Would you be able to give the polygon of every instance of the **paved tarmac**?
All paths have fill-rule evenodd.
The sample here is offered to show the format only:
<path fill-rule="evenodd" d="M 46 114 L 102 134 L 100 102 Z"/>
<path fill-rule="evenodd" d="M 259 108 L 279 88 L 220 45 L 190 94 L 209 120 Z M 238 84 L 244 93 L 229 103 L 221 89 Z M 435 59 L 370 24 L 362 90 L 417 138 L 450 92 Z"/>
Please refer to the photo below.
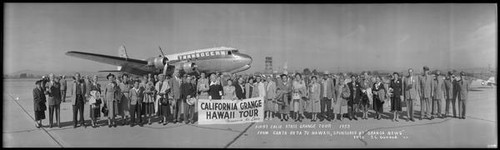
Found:
<path fill-rule="evenodd" d="M 46 111 L 47 119 L 43 120 L 44 127 L 39 129 L 34 126 L 32 97 L 31 92 L 35 82 L 18 83 L 18 81 L 4 80 L 3 131 L 3 147 L 175 147 L 214 148 L 394 148 L 419 148 L 434 147 L 445 148 L 466 147 L 497 148 L 497 102 L 496 87 L 492 88 L 480 86 L 476 83 L 470 94 L 467 109 L 467 116 L 465 120 L 453 118 L 426 120 L 417 120 L 413 122 L 405 122 L 405 115 L 397 122 L 391 122 L 392 114 L 388 112 L 389 108 L 385 108 L 384 120 L 376 120 L 372 117 L 367 120 L 350 121 L 346 119 L 342 121 L 335 121 L 311 122 L 307 119 L 300 123 L 291 121 L 281 123 L 277 117 L 271 121 L 252 123 L 225 125 L 169 124 L 165 126 L 155 123 L 141 127 L 119 126 L 115 128 L 108 128 L 105 123 L 101 122 L 102 126 L 97 128 L 87 127 L 73 128 L 71 102 L 61 103 L 61 116 L 62 128 L 48 128 L 48 111 Z M 89 123 L 89 107 L 85 104 L 84 117 Z M 355 135 L 336 135 L 340 131 L 346 131 Z M 419 113 L 420 109 L 418 105 L 415 110 Z"/>

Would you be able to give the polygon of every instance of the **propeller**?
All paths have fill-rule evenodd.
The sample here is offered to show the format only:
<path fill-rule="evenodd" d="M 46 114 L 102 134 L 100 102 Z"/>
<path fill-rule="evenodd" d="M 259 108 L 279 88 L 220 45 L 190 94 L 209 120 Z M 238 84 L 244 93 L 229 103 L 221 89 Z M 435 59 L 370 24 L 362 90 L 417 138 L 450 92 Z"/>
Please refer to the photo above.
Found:
<path fill-rule="evenodd" d="M 162 55 L 160 56 L 163 57 L 165 56 L 160 46 L 159 45 L 159 50 Z"/>

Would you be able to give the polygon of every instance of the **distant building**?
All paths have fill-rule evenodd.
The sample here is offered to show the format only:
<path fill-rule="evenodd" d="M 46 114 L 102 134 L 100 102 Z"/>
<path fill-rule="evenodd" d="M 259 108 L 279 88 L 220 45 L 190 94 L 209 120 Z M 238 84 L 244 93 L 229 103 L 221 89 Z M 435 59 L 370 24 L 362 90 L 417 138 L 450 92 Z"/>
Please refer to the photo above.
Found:
<path fill-rule="evenodd" d="M 27 73 L 21 73 L 19 76 L 19 78 L 27 78 L 27 76 L 28 78 Z"/>
<path fill-rule="evenodd" d="M 273 73 L 272 62 L 272 57 L 265 57 L 265 72 L 266 74 L 270 74 Z"/>

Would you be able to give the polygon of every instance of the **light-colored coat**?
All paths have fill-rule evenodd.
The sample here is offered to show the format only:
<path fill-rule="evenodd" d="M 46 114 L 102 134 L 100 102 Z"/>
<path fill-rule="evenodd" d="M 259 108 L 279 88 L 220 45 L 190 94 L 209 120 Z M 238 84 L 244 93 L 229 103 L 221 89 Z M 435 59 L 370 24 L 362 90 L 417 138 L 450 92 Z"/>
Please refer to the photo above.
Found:
<path fill-rule="evenodd" d="M 403 91 L 404 99 L 407 100 L 409 99 L 416 100 L 418 95 L 419 95 L 420 88 L 419 83 L 420 83 L 417 76 L 411 76 L 413 77 L 407 76 L 403 78 Z"/>
<path fill-rule="evenodd" d="M 267 83 L 266 88 L 266 98 L 264 99 L 275 99 L 277 94 L 276 93 L 276 85 L 274 81 L 271 81 Z"/>
<path fill-rule="evenodd" d="M 446 89 L 445 87 L 443 78 L 438 76 L 437 79 L 433 80 L 432 84 L 431 88 L 432 86 L 432 95 L 433 99 L 438 99 L 440 100 L 444 98 L 445 93 Z"/>

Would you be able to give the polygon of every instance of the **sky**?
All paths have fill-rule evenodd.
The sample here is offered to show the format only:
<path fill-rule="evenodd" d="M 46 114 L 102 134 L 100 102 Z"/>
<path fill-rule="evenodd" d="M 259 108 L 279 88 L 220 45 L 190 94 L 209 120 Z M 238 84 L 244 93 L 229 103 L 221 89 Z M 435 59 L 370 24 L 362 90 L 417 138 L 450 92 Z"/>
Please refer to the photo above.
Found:
<path fill-rule="evenodd" d="M 331 71 L 398 70 L 413 68 L 420 70 L 425 65 L 433 69 L 447 70 L 477 67 L 488 67 L 489 63 L 496 69 L 497 60 L 497 4 L 137 4 L 86 3 L 82 4 L 35 3 L 6 3 L 4 13 L 4 73 L 11 73 L 23 70 L 68 71 L 93 71 L 115 69 L 114 66 L 68 56 L 64 53 L 68 51 L 80 51 L 113 55 L 118 55 L 118 48 L 122 45 L 126 46 L 128 57 L 142 59 L 159 56 L 159 46 L 168 54 L 218 46 L 234 47 L 253 58 L 252 68 L 242 73 L 249 73 L 265 70 L 265 57 L 271 56 L 273 60 L 273 69 L 280 71 L 286 62 L 289 70 L 302 70 L 306 68 Z"/>

